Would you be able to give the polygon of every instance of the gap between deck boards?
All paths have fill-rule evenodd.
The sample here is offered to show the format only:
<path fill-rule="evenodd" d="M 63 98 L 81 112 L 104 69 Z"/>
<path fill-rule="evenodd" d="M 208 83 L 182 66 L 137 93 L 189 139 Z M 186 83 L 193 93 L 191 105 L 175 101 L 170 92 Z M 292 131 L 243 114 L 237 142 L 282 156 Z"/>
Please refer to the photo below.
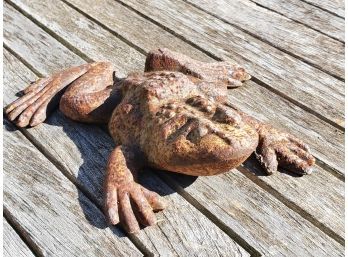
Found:
<path fill-rule="evenodd" d="M 26 233 L 19 223 L 18 223 L 13 219 L 12 218 L 10 213 L 5 206 L 4 208 L 3 206 L 3 217 L 9 224 L 17 234 L 23 242 L 29 249 L 33 254 L 34 255 L 40 257 L 44 257 L 44 255 L 40 249 L 31 239 Z"/>
<path fill-rule="evenodd" d="M 313 6 L 318 8 L 331 14 L 341 18 L 345 19 L 345 17 L 340 15 L 325 8 L 309 1 L 305 0 L 299 0 Z"/>

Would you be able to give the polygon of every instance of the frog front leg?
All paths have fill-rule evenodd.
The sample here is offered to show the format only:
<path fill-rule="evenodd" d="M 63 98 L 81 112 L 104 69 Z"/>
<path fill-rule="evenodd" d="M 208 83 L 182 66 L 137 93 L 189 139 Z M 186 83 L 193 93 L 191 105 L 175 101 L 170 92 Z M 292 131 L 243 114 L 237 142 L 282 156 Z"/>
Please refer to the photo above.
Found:
<path fill-rule="evenodd" d="M 138 221 L 145 226 L 150 226 L 156 223 L 155 211 L 163 210 L 166 206 L 165 200 L 160 196 L 158 194 L 147 189 L 134 181 L 138 171 L 143 167 L 145 161 L 144 161 L 140 152 L 132 147 L 122 145 L 116 147 L 110 155 L 107 167 L 107 172 L 104 186 L 105 198 L 104 206 L 106 215 L 110 223 L 114 225 L 118 224 L 120 222 L 128 233 L 137 233 L 140 229 Z"/>
<path fill-rule="evenodd" d="M 280 131 L 267 124 L 263 124 L 261 123 L 258 128 L 259 136 L 259 143 L 255 153 L 257 158 L 268 174 L 272 174 L 277 171 L 277 166 L 301 175 L 307 174 L 311 174 L 313 170 L 313 166 L 315 163 L 315 159 L 312 155 L 308 146 L 303 141 L 288 133 Z"/>
<path fill-rule="evenodd" d="M 242 121 L 255 129 L 259 135 L 259 142 L 255 152 L 257 158 L 261 165 L 268 174 L 272 174 L 276 172 L 279 166 L 289 171 L 302 175 L 312 173 L 315 162 L 315 159 L 312 155 L 308 146 L 303 141 L 288 133 L 281 131 L 246 114 L 230 103 L 225 104 L 235 110 L 240 116 Z"/>

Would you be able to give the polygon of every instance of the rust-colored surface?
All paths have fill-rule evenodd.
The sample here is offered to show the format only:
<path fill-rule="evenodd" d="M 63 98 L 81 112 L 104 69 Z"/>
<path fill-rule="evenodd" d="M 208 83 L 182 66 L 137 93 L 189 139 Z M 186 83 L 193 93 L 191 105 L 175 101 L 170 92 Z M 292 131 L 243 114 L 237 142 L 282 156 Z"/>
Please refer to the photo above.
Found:
<path fill-rule="evenodd" d="M 136 172 L 147 166 L 196 176 L 217 174 L 231 170 L 241 164 L 254 152 L 268 175 L 276 172 L 279 166 L 299 174 L 309 174 L 315 161 L 308 148 L 302 141 L 287 133 L 279 131 L 248 116 L 226 101 L 227 89 L 242 86 L 243 81 L 250 79 L 250 75 L 239 65 L 225 62 L 203 63 L 167 49 L 158 49 L 149 53 L 145 65 L 145 73 L 134 73 L 123 79 L 114 78 L 112 64 L 105 62 L 93 63 L 71 68 L 47 78 L 40 79 L 23 90 L 24 95 L 6 107 L 5 111 L 9 119 L 21 127 L 34 126 L 44 121 L 52 106 L 57 105 L 61 95 L 59 108 L 68 117 L 77 121 L 93 123 L 108 123 L 110 134 L 119 146 L 111 153 L 107 168 L 105 187 L 105 213 L 112 224 L 122 223 L 128 232 L 133 233 L 139 231 L 139 222 L 145 225 L 152 225 L 157 222 L 153 211 L 164 209 L 166 204 L 159 195 L 144 188 L 136 182 Z"/>

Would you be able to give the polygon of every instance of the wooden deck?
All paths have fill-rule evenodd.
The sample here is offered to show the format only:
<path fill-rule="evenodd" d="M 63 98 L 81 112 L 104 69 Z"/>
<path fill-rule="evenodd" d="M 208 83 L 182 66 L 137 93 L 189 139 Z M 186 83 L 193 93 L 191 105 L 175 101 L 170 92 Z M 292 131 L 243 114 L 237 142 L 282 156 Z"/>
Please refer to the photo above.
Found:
<path fill-rule="evenodd" d="M 64 0 L 60 1 L 40 0 L 5 0 L 4 7 L 4 105 L 16 98 L 16 93 L 37 78 L 67 67 L 97 60 L 107 60 L 114 63 L 119 75 L 143 70 L 146 52 L 153 48 L 166 47 L 205 61 L 226 60 L 238 62 L 249 70 L 254 78 L 243 87 L 231 91 L 228 99 L 246 112 L 302 138 L 309 144 L 317 160 L 316 172 L 309 176 L 298 177 L 282 172 L 266 177 L 254 158 L 227 174 L 211 177 L 192 178 L 151 170 L 145 171 L 141 181 L 145 186 L 162 194 L 170 203 L 170 207 L 156 215 L 160 221 L 156 226 L 144 228 L 139 234 L 127 236 L 120 226 L 107 226 L 101 210 L 102 200 L 102 184 L 107 157 L 115 145 L 104 128 L 72 122 L 57 111 L 43 124 L 35 128 L 18 130 L 9 121 L 4 120 L 4 252 L 6 256 L 239 256 L 344 256 L 344 0 L 319 0 L 163 0 L 159 1 L 137 0 Z"/>

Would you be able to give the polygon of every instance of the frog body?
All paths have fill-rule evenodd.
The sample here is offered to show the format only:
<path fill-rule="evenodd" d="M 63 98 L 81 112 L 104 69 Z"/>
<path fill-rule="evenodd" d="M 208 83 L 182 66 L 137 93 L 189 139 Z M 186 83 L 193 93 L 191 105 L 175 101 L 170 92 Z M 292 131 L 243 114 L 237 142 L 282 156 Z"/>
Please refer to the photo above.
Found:
<path fill-rule="evenodd" d="M 157 49 L 149 53 L 146 60 L 144 73 L 131 73 L 125 78 L 117 78 L 111 63 L 101 62 L 86 64 L 59 72 L 49 77 L 40 79 L 30 85 L 23 91 L 24 95 L 6 107 L 5 111 L 9 119 L 20 127 L 35 126 L 43 122 L 52 106 L 57 105 L 66 116 L 76 121 L 88 123 L 107 123 L 110 134 L 117 146 L 112 152 L 108 161 L 104 188 L 105 196 L 105 213 L 110 223 L 115 224 L 121 222 L 129 233 L 139 232 L 139 224 L 152 225 L 156 223 L 154 211 L 163 210 L 166 206 L 164 199 L 156 193 L 148 190 L 136 182 L 138 172 L 148 167 L 196 176 L 214 175 L 229 171 L 238 166 L 254 153 L 267 174 L 276 173 L 278 166 L 303 175 L 311 173 L 315 161 L 307 145 L 295 137 L 285 132 L 280 131 L 245 114 L 227 99 L 229 88 L 241 87 L 243 82 L 251 78 L 244 68 L 236 64 L 226 62 L 204 63 L 167 49 Z M 136 218 L 133 208 L 141 215 Z"/>

